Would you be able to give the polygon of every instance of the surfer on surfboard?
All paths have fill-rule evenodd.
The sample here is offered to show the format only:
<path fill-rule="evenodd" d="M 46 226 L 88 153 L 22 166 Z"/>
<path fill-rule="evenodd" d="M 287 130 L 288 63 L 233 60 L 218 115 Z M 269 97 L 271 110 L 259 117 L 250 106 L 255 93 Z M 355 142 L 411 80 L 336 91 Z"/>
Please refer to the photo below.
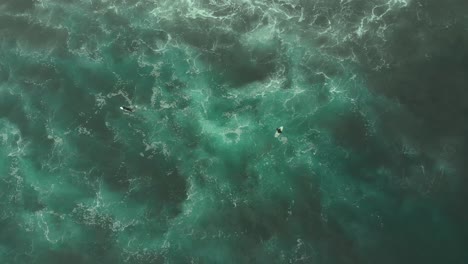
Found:
<path fill-rule="evenodd" d="M 133 108 L 125 106 L 121 106 L 120 109 L 127 112 L 132 112 L 135 110 Z"/>
<path fill-rule="evenodd" d="M 283 131 L 283 126 L 278 127 L 280 128 L 276 128 L 275 137 L 279 137 Z"/>

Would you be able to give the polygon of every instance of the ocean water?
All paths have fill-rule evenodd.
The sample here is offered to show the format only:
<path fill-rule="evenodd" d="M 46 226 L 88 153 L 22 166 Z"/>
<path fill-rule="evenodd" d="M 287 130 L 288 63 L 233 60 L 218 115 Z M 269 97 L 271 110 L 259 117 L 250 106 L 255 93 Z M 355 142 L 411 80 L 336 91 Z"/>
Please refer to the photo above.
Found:
<path fill-rule="evenodd" d="M 468 263 L 468 139 L 468 1 L 462 0 L 117 0 L 0 0 L 0 263 L 100 263 L 234 263 L 395 264 Z M 136 108 L 132 114 L 120 111 L 122 104 Z M 285 126 L 282 136 L 274 138 L 275 128 Z"/>

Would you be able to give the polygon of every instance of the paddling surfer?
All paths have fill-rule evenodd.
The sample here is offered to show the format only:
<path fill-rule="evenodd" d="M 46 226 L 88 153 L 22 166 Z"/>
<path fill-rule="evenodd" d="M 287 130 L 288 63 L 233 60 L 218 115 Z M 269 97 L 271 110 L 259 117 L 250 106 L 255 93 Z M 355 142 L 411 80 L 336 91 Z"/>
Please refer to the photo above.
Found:
<path fill-rule="evenodd" d="M 121 106 L 120 109 L 127 112 L 132 112 L 135 110 L 133 108 L 125 106 Z"/>
<path fill-rule="evenodd" d="M 278 127 L 280 128 L 276 128 L 275 137 L 279 137 L 283 131 L 283 126 Z"/>

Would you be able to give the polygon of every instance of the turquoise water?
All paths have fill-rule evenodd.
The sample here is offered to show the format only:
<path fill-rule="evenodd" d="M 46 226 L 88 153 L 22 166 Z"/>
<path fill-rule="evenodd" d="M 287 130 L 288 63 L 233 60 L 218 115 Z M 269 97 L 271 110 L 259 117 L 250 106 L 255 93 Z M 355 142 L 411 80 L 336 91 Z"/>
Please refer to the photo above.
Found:
<path fill-rule="evenodd" d="M 0 263 L 384 263 L 468 263 L 467 192 L 468 74 L 468 6 L 464 1 L 372 0 L 311 0 L 307 1 L 253 0 L 167 1 L 133 0 L 1 0 L 0 11 Z M 136 108 L 132 114 L 120 111 L 122 104 Z M 275 128 L 284 126 L 283 134 L 275 139 Z"/>

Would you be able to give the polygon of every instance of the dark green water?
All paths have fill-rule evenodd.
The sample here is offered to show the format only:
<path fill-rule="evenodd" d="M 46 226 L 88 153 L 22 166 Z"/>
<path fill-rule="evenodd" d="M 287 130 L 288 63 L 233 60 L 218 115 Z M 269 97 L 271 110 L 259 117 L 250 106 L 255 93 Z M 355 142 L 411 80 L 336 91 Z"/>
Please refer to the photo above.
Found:
<path fill-rule="evenodd" d="M 321 264 L 468 263 L 468 165 L 468 2 L 461 0 L 442 1 L 434 0 L 200 0 L 0 0 L 0 263 L 312 263 Z M 120 105 L 133 105 L 137 110 L 129 115 L 119 110 Z M 284 126 L 284 135 L 274 138 L 275 127 Z"/>

